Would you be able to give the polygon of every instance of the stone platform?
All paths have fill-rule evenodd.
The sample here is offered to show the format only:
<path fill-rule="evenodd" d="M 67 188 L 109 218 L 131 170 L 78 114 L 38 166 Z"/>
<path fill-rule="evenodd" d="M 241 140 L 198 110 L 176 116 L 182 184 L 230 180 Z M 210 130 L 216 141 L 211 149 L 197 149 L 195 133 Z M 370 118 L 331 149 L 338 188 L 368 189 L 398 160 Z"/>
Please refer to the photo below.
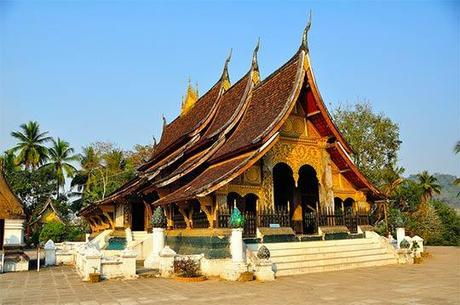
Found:
<path fill-rule="evenodd" d="M 108 305 L 175 304 L 186 304 L 190 305 L 201 304 L 262 304 L 266 305 L 285 304 L 339 304 L 348 305 L 369 304 L 376 305 L 399 304 L 447 305 L 460 303 L 460 249 L 449 247 L 428 247 L 427 251 L 433 256 L 419 265 L 394 265 L 330 272 L 281 277 L 272 282 L 229 282 L 213 279 L 198 283 L 183 283 L 171 279 L 149 278 L 141 278 L 133 280 L 111 280 L 95 284 L 83 283 L 73 267 L 61 267 L 45 268 L 38 272 L 34 271 L 0 274 L 0 305 L 28 304 Z"/>

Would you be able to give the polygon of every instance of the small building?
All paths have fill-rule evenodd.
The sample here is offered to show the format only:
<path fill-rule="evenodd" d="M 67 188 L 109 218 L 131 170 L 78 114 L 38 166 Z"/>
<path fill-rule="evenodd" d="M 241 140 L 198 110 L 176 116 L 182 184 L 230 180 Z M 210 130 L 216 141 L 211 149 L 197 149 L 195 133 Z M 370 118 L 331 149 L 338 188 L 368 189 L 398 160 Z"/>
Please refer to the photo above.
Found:
<path fill-rule="evenodd" d="M 373 186 L 359 170 L 350 157 L 354 152 L 334 123 L 322 98 L 313 73 L 307 40 L 308 27 L 304 33 L 301 45 L 291 58 L 265 79 L 261 78 L 257 57 L 259 45 L 255 48 L 246 75 L 231 85 L 228 69 L 230 56 L 226 61 L 221 75 L 210 89 L 200 97 L 189 85 L 180 115 L 169 123 L 164 122 L 161 138 L 149 160 L 139 168 L 136 176 L 108 197 L 81 210 L 79 214 L 87 220 L 94 232 L 108 229 L 129 228 L 133 231 L 150 231 L 150 220 L 153 208 L 160 205 L 165 208 L 169 230 L 227 227 L 228 216 L 235 205 L 244 213 L 247 219 L 244 235 L 248 237 L 255 236 L 257 228 L 275 225 L 292 228 L 296 234 L 316 234 L 319 226 L 346 226 L 352 231 L 356 231 L 356 224 L 368 224 L 368 214 L 373 203 L 383 197 L 377 188 Z M 348 214 L 354 217 L 341 217 Z"/>
<path fill-rule="evenodd" d="M 1 169 L 0 170 L 0 248 L 4 257 L 4 262 L 3 267 L 0 262 L 0 271 L 19 271 L 28 270 L 28 257 L 23 253 L 22 248 L 24 245 L 24 231 L 25 215 L 23 206 L 20 200 L 12 191 Z"/>
<path fill-rule="evenodd" d="M 51 222 L 57 222 L 64 223 L 63 218 L 55 207 L 51 198 L 48 198 L 43 207 L 37 215 L 35 219 L 29 224 L 32 227 L 36 227 Z"/>

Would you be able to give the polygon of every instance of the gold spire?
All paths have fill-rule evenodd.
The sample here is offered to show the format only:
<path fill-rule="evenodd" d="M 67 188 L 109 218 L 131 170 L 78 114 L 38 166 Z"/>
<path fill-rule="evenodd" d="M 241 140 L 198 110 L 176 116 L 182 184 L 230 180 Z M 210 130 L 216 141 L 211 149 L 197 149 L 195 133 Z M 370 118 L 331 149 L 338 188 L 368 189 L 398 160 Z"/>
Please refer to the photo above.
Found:
<path fill-rule="evenodd" d="M 186 95 L 183 99 L 182 103 L 181 116 L 187 114 L 190 110 L 195 104 L 198 99 L 198 84 L 195 89 L 192 87 L 190 78 L 189 78 L 187 91 Z"/>
<path fill-rule="evenodd" d="M 251 66 L 252 74 L 252 80 L 254 84 L 258 84 L 260 80 L 260 76 L 258 62 L 257 57 L 260 45 L 260 37 L 257 42 L 257 44 L 253 52 L 252 63 L 252 68 Z"/>
<path fill-rule="evenodd" d="M 223 83 L 223 86 L 224 90 L 228 90 L 228 87 L 229 89 L 231 85 L 228 70 L 228 65 L 231 59 L 232 53 L 232 49 L 230 49 L 230 51 L 229 55 L 226 60 L 224 66 L 224 68 L 221 79 Z"/>

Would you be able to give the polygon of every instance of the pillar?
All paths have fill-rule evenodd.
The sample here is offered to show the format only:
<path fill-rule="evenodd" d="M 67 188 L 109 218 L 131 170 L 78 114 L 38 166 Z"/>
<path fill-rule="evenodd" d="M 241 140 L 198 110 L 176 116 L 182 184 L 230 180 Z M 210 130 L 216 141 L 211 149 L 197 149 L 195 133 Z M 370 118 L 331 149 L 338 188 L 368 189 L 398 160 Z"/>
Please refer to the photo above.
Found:
<path fill-rule="evenodd" d="M 243 249 L 243 240 L 242 238 L 243 230 L 242 228 L 238 228 L 236 229 L 232 229 L 231 237 L 230 242 L 230 247 L 232 258 L 232 262 L 235 263 L 240 263 L 244 262 Z"/>
<path fill-rule="evenodd" d="M 153 228 L 152 237 L 153 241 L 152 248 L 152 252 L 144 262 L 144 266 L 147 268 L 152 268 L 156 269 L 160 267 L 159 266 L 160 253 L 163 249 L 165 245 L 165 236 L 164 229 L 162 228 Z"/>

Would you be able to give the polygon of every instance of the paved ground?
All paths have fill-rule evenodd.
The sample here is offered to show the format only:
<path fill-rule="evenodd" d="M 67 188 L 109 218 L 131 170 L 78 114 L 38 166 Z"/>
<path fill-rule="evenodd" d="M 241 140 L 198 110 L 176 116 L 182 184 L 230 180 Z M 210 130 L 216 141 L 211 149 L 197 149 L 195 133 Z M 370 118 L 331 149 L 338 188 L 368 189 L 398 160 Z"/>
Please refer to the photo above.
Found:
<path fill-rule="evenodd" d="M 460 304 L 460 248 L 437 247 L 427 249 L 434 256 L 419 265 L 399 265 L 285 277 L 278 278 L 275 282 L 265 283 L 253 282 L 243 283 L 222 281 L 214 279 L 199 283 L 183 283 L 168 279 L 111 280 L 95 284 L 82 283 L 73 268 L 67 267 L 46 268 L 39 272 L 34 271 L 15 273 L 0 274 L 0 304 L 53 304 L 108 305 L 122 304 L 126 305 L 155 304 L 185 304 L 189 305 L 200 304 L 262 304 L 266 305 L 277 304 L 283 305 L 296 304 L 384 305 L 391 304 L 410 305 L 421 304 Z"/>

